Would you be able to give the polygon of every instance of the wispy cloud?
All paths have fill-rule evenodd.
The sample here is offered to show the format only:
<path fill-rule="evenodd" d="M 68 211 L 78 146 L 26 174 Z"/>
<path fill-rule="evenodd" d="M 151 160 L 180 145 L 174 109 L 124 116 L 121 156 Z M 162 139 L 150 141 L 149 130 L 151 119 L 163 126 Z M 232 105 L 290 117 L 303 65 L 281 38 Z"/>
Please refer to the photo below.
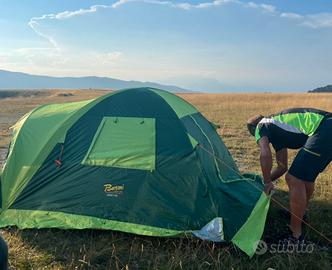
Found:
<path fill-rule="evenodd" d="M 218 7 L 227 4 L 236 4 L 245 8 L 250 8 L 259 9 L 264 12 L 273 14 L 285 19 L 296 20 L 300 25 L 316 29 L 321 28 L 332 28 L 332 13 L 325 13 L 305 15 L 287 12 L 280 13 L 275 6 L 263 3 L 251 2 L 246 2 L 238 0 L 217 0 L 193 4 L 189 2 L 176 3 L 172 1 L 146 0 L 120 0 L 110 5 L 94 5 L 86 9 L 80 9 L 72 11 L 65 11 L 54 14 L 53 13 L 31 18 L 28 24 L 37 35 L 47 40 L 55 50 L 60 50 L 60 47 L 55 38 L 43 32 L 38 29 L 39 23 L 45 20 L 63 20 L 75 17 L 98 12 L 98 10 L 111 8 L 116 9 L 124 5 L 136 2 L 137 3 L 143 3 L 159 5 L 163 5 L 184 10 L 199 9 Z"/>
<path fill-rule="evenodd" d="M 320 14 L 315 14 L 307 16 L 305 21 L 302 24 L 313 28 L 331 28 L 332 26 L 332 13 L 322 13 Z"/>
<path fill-rule="evenodd" d="M 39 21 L 40 21 L 44 20 L 48 18 L 48 16 L 52 15 L 54 14 L 49 14 L 51 15 L 44 15 L 40 17 L 35 17 L 31 18 L 29 22 L 28 23 L 29 27 L 39 36 L 45 39 L 51 44 L 54 49 L 59 50 L 59 46 L 57 42 L 56 42 L 54 38 L 44 33 L 39 30 L 38 31 Z"/>
<path fill-rule="evenodd" d="M 54 21 L 67 20 L 81 16 L 91 15 L 105 9 L 117 9 L 121 10 L 122 7 L 134 3 L 140 3 L 163 6 L 183 10 L 184 12 L 196 9 L 209 9 L 218 8 L 225 5 L 236 5 L 242 8 L 251 9 L 255 9 L 260 12 L 278 17 L 284 20 L 288 20 L 298 25 L 314 29 L 325 28 L 332 28 L 332 13 L 306 14 L 302 14 L 287 12 L 280 12 L 275 6 L 264 3 L 254 2 L 246 2 L 242 0 L 217 0 L 211 1 L 207 0 L 194 4 L 189 1 L 179 2 L 164 0 L 120 0 L 108 5 L 94 5 L 84 9 L 68 10 L 57 13 L 49 13 L 38 17 L 34 17 L 29 20 L 28 25 L 38 36 L 48 41 L 49 46 L 34 48 L 23 48 L 14 52 L 31 62 L 42 62 L 42 58 L 51 60 L 48 63 L 59 64 L 59 59 L 64 62 L 73 61 L 69 58 L 79 61 L 74 56 L 64 51 L 63 45 L 58 42 L 54 36 L 42 29 L 43 23 L 47 21 Z M 123 58 L 123 53 L 118 51 L 104 53 L 89 53 L 89 61 L 93 61 L 106 64 L 115 62 Z M 4 58 L 4 54 L 0 57 Z"/>
<path fill-rule="evenodd" d="M 117 8 L 123 5 L 135 2 L 164 5 L 185 10 L 211 8 L 217 7 L 228 4 L 236 4 L 244 8 L 249 8 L 258 9 L 265 13 L 273 14 L 281 18 L 286 19 L 297 20 L 300 25 L 316 29 L 321 28 L 332 28 L 332 13 L 325 13 L 311 14 L 307 15 L 288 12 L 282 12 L 278 11 L 277 7 L 269 4 L 264 3 L 250 2 L 246 2 L 238 0 L 218 0 L 193 4 L 189 2 L 175 3 L 171 1 L 145 0 L 120 0 L 109 7 Z"/>
<path fill-rule="evenodd" d="M 241 5 L 245 7 L 250 8 L 260 9 L 265 12 L 272 13 L 276 12 L 276 7 L 272 5 L 261 3 L 250 2 L 246 3 L 244 2 L 240 2 Z"/>
<path fill-rule="evenodd" d="M 282 13 L 281 12 L 280 17 L 284 18 L 295 19 L 302 19 L 303 17 L 302 15 L 295 13 Z"/>
<path fill-rule="evenodd" d="M 113 8 L 117 8 L 121 6 L 129 3 L 138 2 L 152 4 L 162 5 L 166 5 L 175 8 L 177 8 L 185 10 L 195 9 L 206 8 L 214 7 L 229 3 L 241 3 L 240 1 L 236 0 L 217 0 L 209 2 L 205 2 L 194 4 L 193 4 L 189 2 L 175 3 L 171 1 L 167 1 L 149 0 L 121 0 L 119 1 L 118 1 L 112 5 Z"/>
<path fill-rule="evenodd" d="M 137 2 L 137 0 L 120 0 L 118 1 L 111 6 L 114 8 L 116 8 L 122 5 L 126 4 L 130 2 Z"/>
<path fill-rule="evenodd" d="M 296 21 L 300 25 L 312 28 L 312 29 L 325 28 L 332 28 L 332 13 L 323 13 L 313 14 L 303 15 L 295 13 L 282 13 L 281 12 L 280 17 L 285 18 Z"/>
<path fill-rule="evenodd" d="M 41 23 L 45 20 L 64 20 L 79 16 L 83 16 L 87 14 L 96 13 L 99 9 L 116 8 L 112 6 L 102 5 L 95 5 L 85 9 L 80 9 L 72 11 L 65 11 L 54 14 L 53 13 L 31 18 L 27 25 L 39 36 L 45 39 L 50 43 L 51 47 L 22 48 L 15 50 L 15 54 L 26 59 L 31 64 L 42 64 L 47 58 L 47 63 L 51 66 L 59 66 L 67 64 L 74 64 L 83 61 L 64 51 L 54 37 L 39 30 L 40 23 Z M 116 51 L 106 53 L 88 52 L 85 56 L 85 64 L 98 63 L 101 65 L 106 66 L 112 64 L 117 61 L 123 56 L 123 52 Z"/>
<path fill-rule="evenodd" d="M 272 13 L 276 11 L 276 7 L 272 5 L 265 4 L 261 4 L 260 7 L 264 10 L 268 12 L 271 12 Z"/>
<path fill-rule="evenodd" d="M 111 7 L 112 6 L 100 5 L 96 5 L 92 6 L 88 9 L 81 9 L 73 11 L 64 11 L 56 14 L 50 13 L 52 14 L 46 14 L 39 17 L 32 17 L 28 23 L 29 27 L 39 36 L 49 41 L 49 42 L 53 47 L 55 49 L 59 51 L 60 47 L 56 40 L 51 36 L 47 34 L 44 33 L 38 29 L 39 23 L 40 22 L 46 20 L 62 20 L 72 18 L 72 17 L 85 15 L 90 13 L 94 13 L 98 11 L 98 9 Z"/>
<path fill-rule="evenodd" d="M 20 71 L 33 72 L 37 74 L 42 73 L 51 74 L 61 76 L 65 73 L 69 74 L 84 75 L 96 75 L 107 74 L 107 72 L 115 67 L 122 61 L 124 55 L 120 52 L 99 52 L 91 51 L 77 52 L 74 54 L 70 52 L 59 52 L 51 48 L 22 48 L 0 53 L 0 60 L 2 68 L 10 70 L 17 70 L 18 66 Z M 83 67 L 90 67 L 87 69 L 81 68 Z"/>
<path fill-rule="evenodd" d="M 115 52 L 103 53 L 95 53 L 92 58 L 95 58 L 92 60 L 97 60 L 98 63 L 101 63 L 106 65 L 112 63 L 116 62 L 117 61 L 123 57 L 123 53 L 118 51 L 113 51 Z"/>
<path fill-rule="evenodd" d="M 172 7 L 179 8 L 187 10 L 192 9 L 200 9 L 216 7 L 223 5 L 232 3 L 239 4 L 240 2 L 241 1 L 233 0 L 215 0 L 217 1 L 199 3 L 197 4 L 184 3 L 172 4 Z"/>
<path fill-rule="evenodd" d="M 91 13 L 94 13 L 98 11 L 98 9 L 107 8 L 111 7 L 110 6 L 102 5 L 96 5 L 92 6 L 88 9 L 81 9 L 74 11 L 67 11 L 61 12 L 57 14 L 51 14 L 49 15 L 51 19 L 67 19 L 76 16 L 80 16 Z"/>
<path fill-rule="evenodd" d="M 237 4 L 243 7 L 260 9 L 267 12 L 271 12 L 272 13 L 276 11 L 276 7 L 271 5 L 265 4 L 258 4 L 253 2 L 249 2 L 249 3 L 238 0 L 216 0 L 208 2 L 204 2 L 195 4 L 193 4 L 189 2 L 175 3 L 171 1 L 146 0 L 120 0 L 112 5 L 113 8 L 117 8 L 123 5 L 130 3 L 137 2 L 153 4 L 164 5 L 185 10 L 198 9 L 203 9 L 217 7 L 227 4 Z"/>
<path fill-rule="evenodd" d="M 216 7 L 227 4 L 236 4 L 248 8 L 253 8 L 260 9 L 263 11 L 273 13 L 276 11 L 276 7 L 262 3 L 264 4 L 259 4 L 252 2 L 244 2 L 237 0 L 216 0 L 208 2 L 204 2 L 195 4 L 189 2 L 175 3 L 171 1 L 147 0 L 120 0 L 110 5 L 94 5 L 86 9 L 80 9 L 72 11 L 65 11 L 55 14 L 53 13 L 31 18 L 28 24 L 31 29 L 39 36 L 47 40 L 52 46 L 55 50 L 60 50 L 60 46 L 55 38 L 39 30 L 40 23 L 45 20 L 62 20 L 69 19 L 75 17 L 98 12 L 98 10 L 103 9 L 110 9 L 108 8 L 116 9 L 124 5 L 136 2 L 137 3 L 142 3 L 158 5 L 163 5 L 184 10 L 199 9 L 204 9 Z"/>

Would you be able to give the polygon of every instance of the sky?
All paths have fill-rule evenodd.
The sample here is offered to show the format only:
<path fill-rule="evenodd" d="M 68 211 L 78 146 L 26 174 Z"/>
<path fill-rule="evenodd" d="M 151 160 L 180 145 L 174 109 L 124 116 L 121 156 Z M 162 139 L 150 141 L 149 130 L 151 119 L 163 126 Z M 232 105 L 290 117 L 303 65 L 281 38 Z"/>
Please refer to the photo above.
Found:
<path fill-rule="evenodd" d="M 55 76 L 104 76 L 127 80 L 150 81 L 175 85 L 194 90 L 215 92 L 248 91 L 305 91 L 332 83 L 332 0 L 264 0 L 260 1 L 232 0 L 184 0 L 180 1 L 162 0 L 121 0 L 117 1 L 95 0 L 59 0 L 55 1 L 33 0 L 0 0 L 0 69 Z"/>

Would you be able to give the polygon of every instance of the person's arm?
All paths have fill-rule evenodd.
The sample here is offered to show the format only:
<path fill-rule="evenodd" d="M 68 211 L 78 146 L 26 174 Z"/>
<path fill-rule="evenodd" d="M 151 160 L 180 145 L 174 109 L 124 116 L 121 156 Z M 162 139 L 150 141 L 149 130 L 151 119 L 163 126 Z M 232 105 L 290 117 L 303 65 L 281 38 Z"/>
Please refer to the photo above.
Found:
<path fill-rule="evenodd" d="M 272 155 L 271 150 L 269 145 L 269 141 L 267 137 L 265 136 L 259 140 L 260 154 L 260 163 L 263 176 L 265 184 L 266 183 L 271 182 L 272 159 Z"/>
<path fill-rule="evenodd" d="M 288 155 L 287 148 L 284 148 L 276 152 L 276 157 L 277 167 L 274 169 L 273 170 L 271 174 L 271 181 L 274 181 L 280 177 L 287 172 L 288 168 Z"/>
<path fill-rule="evenodd" d="M 271 179 L 272 161 L 272 155 L 270 147 L 268 138 L 265 136 L 259 140 L 260 154 L 260 163 L 264 181 L 265 182 L 265 186 L 264 190 L 266 194 L 269 194 L 270 192 L 274 187 Z"/>

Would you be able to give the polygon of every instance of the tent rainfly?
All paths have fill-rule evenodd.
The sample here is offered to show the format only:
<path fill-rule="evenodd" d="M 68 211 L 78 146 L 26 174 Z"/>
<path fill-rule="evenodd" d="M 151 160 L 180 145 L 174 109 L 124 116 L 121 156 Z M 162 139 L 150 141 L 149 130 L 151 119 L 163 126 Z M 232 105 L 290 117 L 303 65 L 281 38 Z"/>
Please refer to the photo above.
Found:
<path fill-rule="evenodd" d="M 13 128 L 13 136 L 9 149 L 8 156 L 1 175 L 1 202 L 0 227 L 15 226 L 23 228 L 108 229 L 143 235 L 168 237 L 192 234 L 200 238 L 220 242 L 232 242 L 249 255 L 253 255 L 263 232 L 270 199 L 262 192 L 263 186 L 260 176 L 249 174 L 241 175 L 227 148 L 217 133 L 214 126 L 198 110 L 178 96 L 162 90 L 150 88 L 135 88 L 116 91 L 93 100 L 69 103 L 44 105 L 33 110 L 18 121 Z"/>

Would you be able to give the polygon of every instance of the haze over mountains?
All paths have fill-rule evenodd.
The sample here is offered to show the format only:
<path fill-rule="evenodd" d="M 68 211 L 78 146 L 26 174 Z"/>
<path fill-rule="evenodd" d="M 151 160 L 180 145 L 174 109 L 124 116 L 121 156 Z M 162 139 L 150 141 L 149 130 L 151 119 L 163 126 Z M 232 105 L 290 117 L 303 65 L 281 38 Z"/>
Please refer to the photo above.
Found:
<path fill-rule="evenodd" d="M 107 77 L 85 76 L 87 77 L 55 77 L 39 75 L 35 75 L 18 72 L 13 72 L 5 70 L 0 70 L 0 89 L 73 89 L 115 89 L 113 90 L 135 87 L 150 87 L 159 88 L 173 92 L 188 92 L 188 90 L 172 85 L 165 85 L 152 82 L 130 81 L 115 79 Z"/>

